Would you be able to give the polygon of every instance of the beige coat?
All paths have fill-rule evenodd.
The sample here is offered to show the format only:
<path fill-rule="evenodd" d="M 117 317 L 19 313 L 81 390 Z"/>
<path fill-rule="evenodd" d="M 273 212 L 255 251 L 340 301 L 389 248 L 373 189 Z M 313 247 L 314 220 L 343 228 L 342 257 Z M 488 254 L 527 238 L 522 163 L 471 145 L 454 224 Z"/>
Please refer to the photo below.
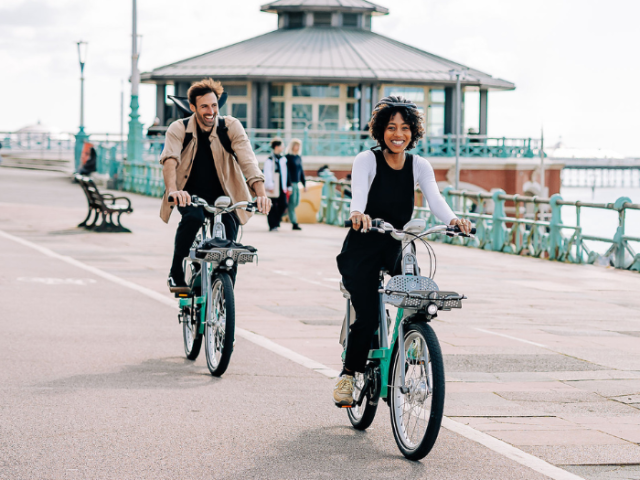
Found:
<path fill-rule="evenodd" d="M 216 170 L 225 194 L 230 197 L 233 203 L 241 201 L 250 201 L 255 194 L 252 187 L 255 182 L 264 181 L 264 177 L 259 167 L 258 162 L 252 149 L 248 138 L 241 123 L 233 117 L 225 116 L 225 122 L 233 150 L 237 156 L 237 160 L 224 149 L 217 135 L 218 117 L 209 137 Z M 177 120 L 170 125 L 166 133 L 165 145 L 159 161 L 162 165 L 169 157 L 177 160 L 176 182 L 178 190 L 182 190 L 187 183 L 198 146 L 195 115 L 191 115 L 185 130 L 183 120 Z M 162 201 L 160 216 L 166 224 L 169 220 L 173 207 L 168 201 L 168 192 L 165 192 Z M 235 210 L 242 224 L 246 223 L 252 215 L 243 210 Z M 191 132 L 193 136 L 188 145 L 182 150 L 183 143 L 186 132 Z"/>

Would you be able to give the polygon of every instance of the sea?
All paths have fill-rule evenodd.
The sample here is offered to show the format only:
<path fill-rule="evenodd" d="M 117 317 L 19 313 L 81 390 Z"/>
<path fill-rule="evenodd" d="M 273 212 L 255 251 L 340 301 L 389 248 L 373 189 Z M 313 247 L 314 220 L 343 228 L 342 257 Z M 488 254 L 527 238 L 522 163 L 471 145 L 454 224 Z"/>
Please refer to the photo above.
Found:
<path fill-rule="evenodd" d="M 612 203 L 621 197 L 628 197 L 633 203 L 640 204 L 640 188 L 598 188 L 594 189 L 578 187 L 563 187 L 560 193 L 563 200 L 599 203 Z M 618 226 L 618 212 L 609 210 L 581 207 L 581 226 L 585 235 L 594 235 L 612 239 Z M 625 234 L 636 237 L 640 237 L 640 210 L 626 210 Z M 565 225 L 576 225 L 576 207 L 562 206 L 562 220 Z M 588 246 L 599 253 L 604 253 L 612 245 L 602 242 L 588 242 Z M 632 246 L 636 253 L 640 253 L 640 242 L 633 242 Z"/>

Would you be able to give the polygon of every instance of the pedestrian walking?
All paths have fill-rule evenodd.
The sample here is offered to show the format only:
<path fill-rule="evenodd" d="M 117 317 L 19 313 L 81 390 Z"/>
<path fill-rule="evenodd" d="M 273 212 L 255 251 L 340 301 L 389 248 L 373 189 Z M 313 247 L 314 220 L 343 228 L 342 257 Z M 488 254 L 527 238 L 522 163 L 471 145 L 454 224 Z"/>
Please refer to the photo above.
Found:
<path fill-rule="evenodd" d="M 265 187 L 267 195 L 272 200 L 272 207 L 267 217 L 270 231 L 275 231 L 279 228 L 282 216 L 287 207 L 287 196 L 288 176 L 287 161 L 286 157 L 282 155 L 284 148 L 283 141 L 279 138 L 274 138 L 270 144 L 272 151 L 271 155 L 266 159 L 264 165 Z"/>
<path fill-rule="evenodd" d="M 306 193 L 306 182 L 301 155 L 301 140 L 293 138 L 290 142 L 287 148 L 287 156 L 286 154 L 287 163 L 290 195 L 288 203 L 288 214 L 293 230 L 301 230 L 297 220 L 295 210 L 300 202 L 300 182 Z"/>

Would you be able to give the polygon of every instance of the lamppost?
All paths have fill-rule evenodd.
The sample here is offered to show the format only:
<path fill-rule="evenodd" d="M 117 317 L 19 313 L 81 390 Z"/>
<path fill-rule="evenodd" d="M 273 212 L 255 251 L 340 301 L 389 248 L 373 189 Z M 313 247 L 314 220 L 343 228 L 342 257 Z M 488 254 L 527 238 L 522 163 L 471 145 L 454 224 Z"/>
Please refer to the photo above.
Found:
<path fill-rule="evenodd" d="M 78 133 L 76 134 L 75 151 L 75 171 L 77 172 L 80 167 L 80 160 L 84 144 L 88 137 L 84 129 L 84 68 L 86 61 L 88 43 L 80 40 L 77 44 L 78 57 L 80 65 L 80 70 L 81 74 L 80 81 L 80 124 Z"/>
<path fill-rule="evenodd" d="M 454 187 L 456 191 L 459 189 L 460 166 L 459 165 L 460 147 L 461 125 L 462 110 L 461 97 L 461 80 L 465 75 L 465 71 L 453 69 L 449 72 L 452 78 L 455 77 L 456 81 L 456 92 L 455 99 L 456 97 L 455 110 L 455 132 L 454 130 L 455 138 L 455 183 Z"/>
<path fill-rule="evenodd" d="M 128 163 L 134 162 L 138 162 L 142 160 L 142 125 L 139 120 L 139 105 L 138 94 L 140 78 L 138 67 L 139 52 L 138 45 L 137 22 L 137 4 L 136 0 L 132 0 L 132 58 L 131 81 L 131 100 L 130 105 L 131 109 L 129 125 L 127 156 Z"/>

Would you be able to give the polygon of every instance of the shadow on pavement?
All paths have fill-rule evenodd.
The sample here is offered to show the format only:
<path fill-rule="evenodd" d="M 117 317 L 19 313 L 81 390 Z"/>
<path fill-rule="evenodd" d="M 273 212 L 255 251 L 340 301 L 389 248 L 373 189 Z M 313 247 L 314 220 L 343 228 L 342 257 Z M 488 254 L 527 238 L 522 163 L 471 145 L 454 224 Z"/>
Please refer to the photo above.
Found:
<path fill-rule="evenodd" d="M 210 375 L 206 367 L 196 365 L 191 361 L 181 357 L 170 357 L 161 359 L 151 359 L 136 365 L 128 365 L 116 372 L 79 375 L 62 378 L 32 385 L 36 388 L 44 389 L 42 393 L 66 393 L 70 390 L 91 389 L 176 389 L 193 388 L 217 383 L 221 379 Z"/>
<path fill-rule="evenodd" d="M 226 479 L 249 478 L 263 479 L 274 478 L 280 479 L 289 478 L 303 479 L 308 478 L 318 479 L 323 478 L 330 479 L 343 478 L 347 479 L 396 478 L 426 478 L 428 467 L 423 463 L 406 460 L 399 452 L 395 456 L 381 449 L 375 444 L 373 432 L 359 431 L 345 425 L 306 430 L 287 441 L 275 443 L 272 448 L 276 451 L 272 454 L 258 459 L 251 468 L 231 473 L 221 477 Z"/>

